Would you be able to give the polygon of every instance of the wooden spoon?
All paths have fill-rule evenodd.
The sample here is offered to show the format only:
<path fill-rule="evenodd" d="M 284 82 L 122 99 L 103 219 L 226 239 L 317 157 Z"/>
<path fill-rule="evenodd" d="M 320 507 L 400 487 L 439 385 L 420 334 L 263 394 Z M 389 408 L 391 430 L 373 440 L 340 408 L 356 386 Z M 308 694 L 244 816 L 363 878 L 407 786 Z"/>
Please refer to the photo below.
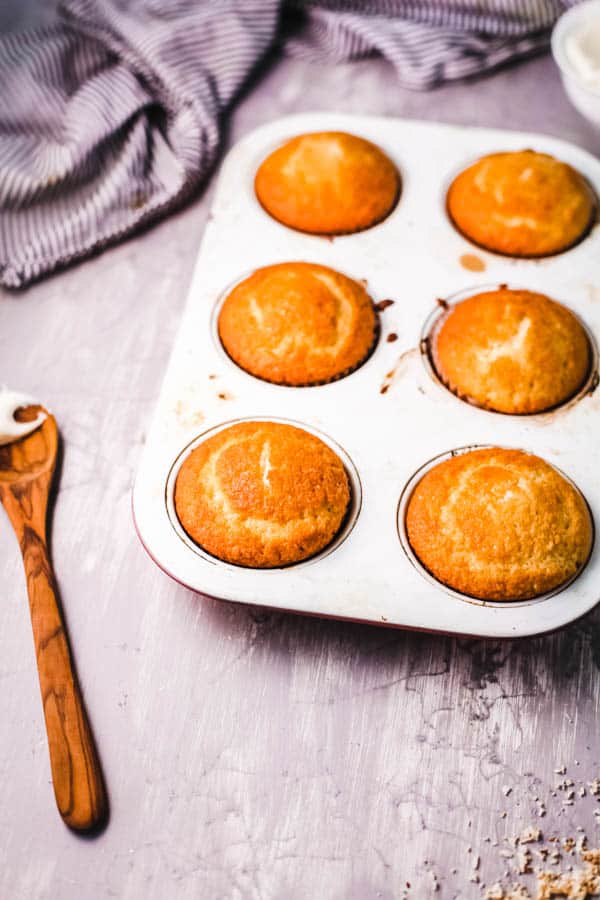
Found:
<path fill-rule="evenodd" d="M 42 425 L 25 437 L 0 447 L 0 500 L 6 509 L 21 548 L 26 576 L 32 626 L 48 741 L 55 797 L 59 812 L 67 826 L 78 831 L 88 831 L 102 825 L 107 815 L 107 801 L 101 770 L 90 727 L 73 667 L 47 546 L 46 527 L 48 499 L 57 456 L 58 436 L 55 418 L 49 414 Z"/>

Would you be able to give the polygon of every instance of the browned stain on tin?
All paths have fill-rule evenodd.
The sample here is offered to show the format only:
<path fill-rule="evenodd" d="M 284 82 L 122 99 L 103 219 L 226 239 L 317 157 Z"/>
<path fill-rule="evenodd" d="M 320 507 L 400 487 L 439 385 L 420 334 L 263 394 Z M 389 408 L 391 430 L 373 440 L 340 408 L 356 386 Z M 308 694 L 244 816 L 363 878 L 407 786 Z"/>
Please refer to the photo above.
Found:
<path fill-rule="evenodd" d="M 460 256 L 459 261 L 463 268 L 471 272 L 481 272 L 485 271 L 486 267 L 485 261 L 475 254 L 471 253 L 466 253 Z"/>
<path fill-rule="evenodd" d="M 385 375 L 384 380 L 380 389 L 380 394 L 386 394 L 395 379 L 397 378 L 401 371 L 414 355 L 418 353 L 418 347 L 413 347 L 403 352 L 399 357 L 394 367 Z"/>
<path fill-rule="evenodd" d="M 448 303 L 445 299 L 441 298 L 437 298 L 436 301 L 437 305 L 446 310 L 446 309 L 450 308 Z"/>
<path fill-rule="evenodd" d="M 586 283 L 584 286 L 588 295 L 589 302 L 596 302 L 600 300 L 600 287 L 590 283 Z"/>
<path fill-rule="evenodd" d="M 380 394 L 385 394 L 388 390 L 390 386 L 393 379 L 395 373 L 395 369 L 393 369 L 387 373 L 386 373 L 384 381 L 380 389 Z"/>
<path fill-rule="evenodd" d="M 205 420 L 205 414 L 196 408 L 193 403 L 180 398 L 176 403 L 174 409 L 175 416 L 180 424 L 185 427 L 194 427 L 202 424 Z"/>
<path fill-rule="evenodd" d="M 377 312 L 382 312 L 390 306 L 396 302 L 391 299 L 384 299 L 374 304 L 374 307 Z"/>
<path fill-rule="evenodd" d="M 216 374 L 212 373 L 208 375 L 208 377 L 211 381 L 212 380 L 216 379 L 218 377 Z"/>
<path fill-rule="evenodd" d="M 386 339 L 388 343 L 392 343 L 398 340 L 398 334 L 395 332 L 390 332 L 387 337 Z"/>
<path fill-rule="evenodd" d="M 221 400 L 231 400 L 235 399 L 233 394 L 229 392 L 225 391 L 220 391 L 217 396 Z"/>

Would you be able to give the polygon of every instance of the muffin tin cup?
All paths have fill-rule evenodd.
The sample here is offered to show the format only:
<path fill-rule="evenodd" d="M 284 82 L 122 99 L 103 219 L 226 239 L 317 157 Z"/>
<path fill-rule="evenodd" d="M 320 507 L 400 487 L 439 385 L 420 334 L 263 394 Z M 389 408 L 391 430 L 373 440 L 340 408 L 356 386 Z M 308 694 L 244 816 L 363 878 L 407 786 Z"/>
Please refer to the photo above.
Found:
<path fill-rule="evenodd" d="M 224 561 L 210 554 L 190 537 L 183 527 L 176 512 L 174 498 L 176 481 L 180 469 L 188 455 L 206 440 L 223 430 L 238 423 L 262 421 L 291 425 L 316 436 L 334 451 L 343 463 L 350 487 L 350 501 L 342 523 L 333 539 L 321 551 L 307 558 L 280 568 L 298 568 L 313 564 L 323 559 L 344 542 L 353 529 L 360 511 L 362 499 L 362 488 L 357 470 L 348 454 L 328 436 L 314 428 L 293 420 L 266 416 L 262 417 L 250 417 L 229 421 L 213 427 L 200 434 L 185 447 L 174 461 L 169 473 L 165 488 L 165 503 L 168 516 L 175 531 L 185 545 L 204 559 L 212 564 L 238 570 L 242 567 Z M 255 570 L 265 573 L 277 571 L 276 567 Z"/>
<path fill-rule="evenodd" d="M 482 156 L 495 154 L 507 149 L 518 150 L 536 149 L 536 147 L 530 147 L 523 145 L 509 148 L 500 146 L 486 150 L 485 154 L 467 158 L 445 177 L 441 185 L 440 204 L 448 221 L 453 229 L 476 251 L 480 251 L 509 260 L 541 261 L 569 252 L 586 240 L 600 220 L 600 206 L 599 193 L 590 179 L 584 175 L 584 179 L 592 205 L 590 219 L 586 227 L 578 237 L 568 246 L 547 254 L 509 254 L 487 247 L 483 244 L 477 242 L 474 238 L 463 232 L 452 216 L 448 204 L 448 193 L 455 179 L 465 170 L 481 160 Z M 559 157 L 564 161 L 568 161 L 565 157 Z"/>
<path fill-rule="evenodd" d="M 431 309 L 439 296 L 454 301 L 499 284 L 519 285 L 557 299 L 576 313 L 588 329 L 597 368 L 596 338 L 600 332 L 600 230 L 595 226 L 585 240 L 567 252 L 535 261 L 501 256 L 475 248 L 452 227 L 441 198 L 453 174 L 472 160 L 495 150 L 531 147 L 564 160 L 579 170 L 599 194 L 600 162 L 579 148 L 546 136 L 326 113 L 295 116 L 269 123 L 238 143 L 224 161 L 179 332 L 136 477 L 133 496 L 134 519 L 142 543 L 158 565 L 182 584 L 211 597 L 304 613 L 414 629 L 492 637 L 514 637 L 553 631 L 587 612 L 600 600 L 600 553 L 596 545 L 585 568 L 573 582 L 556 593 L 524 602 L 489 603 L 454 594 L 416 566 L 404 547 L 398 514 L 417 473 L 455 448 L 492 445 L 518 447 L 538 455 L 567 475 L 582 493 L 596 522 L 600 514 L 600 481 L 596 472 L 600 447 L 600 391 L 592 393 L 593 375 L 577 396 L 555 410 L 533 416 L 497 414 L 464 402 L 440 384 L 423 353 L 423 340 L 443 311 Z M 172 490 L 179 465 L 191 448 L 213 431 L 245 418 L 290 422 L 322 437 L 341 457 L 351 478 L 355 505 L 339 537 L 317 556 L 286 568 L 262 570 L 224 564 L 197 547 L 182 530 L 173 509 Z M 357 280 L 365 279 L 372 301 L 394 300 L 380 315 L 381 337 L 367 361 L 347 376 L 321 386 L 289 387 L 265 382 L 243 371 L 225 354 L 215 329 L 218 305 L 230 287 L 259 267 L 285 261 L 306 261 L 328 266 Z M 383 222 L 365 231 L 331 239 L 296 232 L 272 220 L 254 197 L 253 182 L 257 165 L 276 146 L 297 133 L 344 129 L 377 143 L 400 168 L 403 187 L 398 205 Z M 476 254 L 481 276 L 463 266 L 463 256 Z"/>
<path fill-rule="evenodd" d="M 595 524 L 586 499 L 576 484 L 557 466 L 552 466 L 573 488 L 582 499 L 588 508 L 591 517 L 593 533 L 590 553 L 580 569 L 567 580 L 549 591 L 529 599 L 496 601 L 486 600 L 463 593 L 439 581 L 421 561 L 411 546 L 407 533 L 406 522 L 407 509 L 413 492 L 427 472 L 446 460 L 478 450 L 501 446 L 498 444 L 471 445 L 453 449 L 438 455 L 421 466 L 405 485 L 399 500 L 397 512 L 397 525 L 399 538 L 403 549 L 410 562 L 425 580 L 446 592 L 451 597 L 477 605 L 504 608 L 508 604 L 513 607 L 524 607 L 534 605 L 555 596 L 568 588 L 584 571 L 592 554 L 595 541 Z M 503 449 L 524 449 L 512 447 L 503 447 Z"/>
<path fill-rule="evenodd" d="M 483 284 L 461 290 L 446 298 L 439 298 L 424 322 L 419 343 L 419 348 L 424 367 L 434 382 L 442 389 L 459 401 L 497 415 L 530 418 L 548 416 L 560 410 L 565 411 L 573 405 L 595 391 L 599 381 L 599 359 L 598 345 L 594 335 L 586 323 L 572 310 L 587 337 L 590 350 L 590 364 L 586 378 L 576 392 L 555 406 L 536 413 L 507 413 L 496 410 L 486 410 L 473 401 L 454 392 L 443 380 L 437 369 L 435 361 L 435 342 L 437 334 L 452 308 L 459 303 L 478 294 L 495 291 L 501 288 L 517 291 L 528 290 L 523 285 L 497 284 Z M 549 296 L 568 308 L 568 304 L 559 298 Z"/>
<path fill-rule="evenodd" d="M 237 278 L 220 293 L 213 307 L 210 324 L 210 331 L 213 343 L 217 351 L 228 365 L 233 366 L 239 372 L 243 372 L 246 376 L 271 385 L 285 389 L 296 388 L 302 389 L 318 387 L 335 382 L 347 377 L 367 364 L 375 351 L 381 337 L 381 323 L 378 314 L 376 319 L 374 335 L 372 343 L 363 359 L 351 369 L 341 372 L 333 378 L 318 382 L 311 382 L 304 384 L 285 384 L 267 379 L 244 369 L 227 351 L 219 335 L 219 317 L 223 306 L 227 298 L 236 287 L 252 275 L 258 267 L 249 271 Z M 348 273 L 342 272 L 345 276 Z"/>

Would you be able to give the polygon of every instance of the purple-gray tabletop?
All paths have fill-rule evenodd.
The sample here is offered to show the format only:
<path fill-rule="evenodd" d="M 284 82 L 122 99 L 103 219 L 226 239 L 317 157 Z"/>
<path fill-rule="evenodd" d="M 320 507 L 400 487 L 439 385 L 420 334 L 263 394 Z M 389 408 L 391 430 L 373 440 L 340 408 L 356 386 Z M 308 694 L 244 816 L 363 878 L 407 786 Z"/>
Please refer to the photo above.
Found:
<path fill-rule="evenodd" d="M 518 880 L 531 886 L 533 876 L 514 874 L 539 862 L 541 841 L 516 846 L 513 837 L 534 825 L 546 839 L 587 836 L 590 846 L 599 845 L 594 778 L 600 775 L 598 728 L 600 617 L 596 612 L 553 636 L 510 642 L 458 639 L 311 619 L 203 599 L 173 582 L 155 567 L 138 542 L 131 517 L 131 486 L 181 313 L 212 195 L 214 181 L 182 211 L 138 237 L 19 293 L 0 293 L 0 379 L 43 399 L 57 415 L 64 443 L 64 457 L 52 528 L 53 555 L 80 678 L 101 753 L 110 795 L 111 817 L 107 830 L 91 841 L 67 832 L 55 811 L 21 561 L 6 518 L 0 516 L 0 572 L 4 596 L 0 608 L 0 896 L 19 900 L 218 898 L 374 900 L 404 897 L 481 898 L 492 882 Z M 550 57 L 542 57 L 482 79 L 424 94 L 402 91 L 385 61 L 316 66 L 277 58 L 236 105 L 227 133 L 227 146 L 271 118 L 302 110 L 333 110 L 535 130 L 565 138 L 598 152 L 600 139 L 569 105 Z M 555 870 L 580 863 L 566 848 Z"/>

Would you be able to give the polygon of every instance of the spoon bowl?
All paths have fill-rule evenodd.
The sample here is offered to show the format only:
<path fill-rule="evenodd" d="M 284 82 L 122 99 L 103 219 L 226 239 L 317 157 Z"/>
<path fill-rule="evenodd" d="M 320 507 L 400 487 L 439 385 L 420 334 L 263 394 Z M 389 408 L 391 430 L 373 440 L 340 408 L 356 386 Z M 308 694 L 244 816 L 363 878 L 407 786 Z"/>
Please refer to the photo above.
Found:
<path fill-rule="evenodd" d="M 37 477 L 44 472 L 52 473 L 55 467 L 58 448 L 58 431 L 55 418 L 48 413 L 46 418 L 38 428 L 25 437 L 0 446 L 0 481 L 7 484 Z"/>

